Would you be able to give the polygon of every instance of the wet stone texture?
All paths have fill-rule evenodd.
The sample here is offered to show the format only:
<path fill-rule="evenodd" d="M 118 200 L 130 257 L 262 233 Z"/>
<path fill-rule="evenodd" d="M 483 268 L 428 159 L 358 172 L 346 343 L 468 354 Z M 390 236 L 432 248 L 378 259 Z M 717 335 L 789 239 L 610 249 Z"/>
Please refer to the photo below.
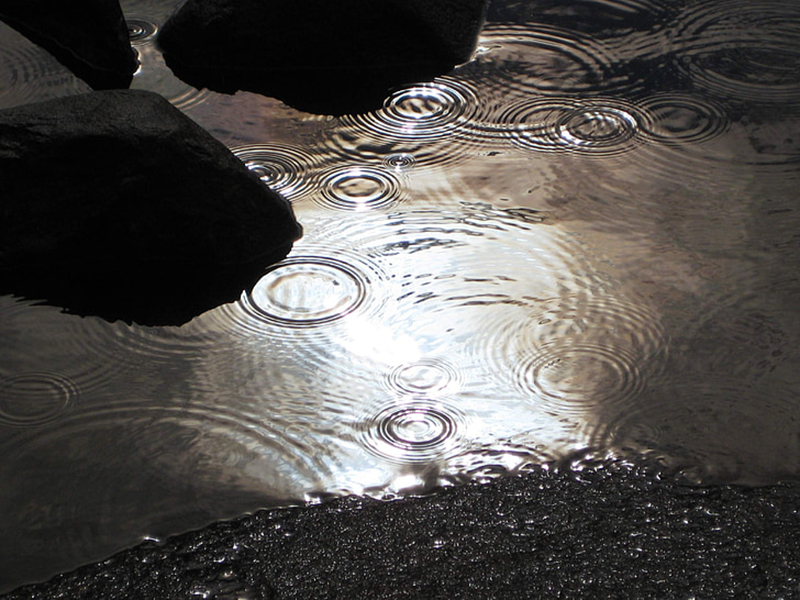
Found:
<path fill-rule="evenodd" d="M 778 485 L 756 489 L 726 486 L 703 488 L 683 486 L 646 469 L 615 465 L 576 471 L 539 469 L 527 475 L 449 489 L 432 496 L 388 502 L 349 497 L 314 506 L 266 511 L 159 542 L 148 542 L 102 562 L 8 594 L 4 600 L 171 598 L 259 599 L 378 598 L 448 599 L 529 598 L 796 598 L 800 592 L 800 500 L 797 485 Z"/>
<path fill-rule="evenodd" d="M 136 56 L 132 49 L 125 19 L 118 0 L 83 0 L 79 2 L 65 2 L 61 0 L 26 0 L 3 2 L 0 6 L 0 20 L 4 21 L 47 50 L 66 66 L 95 89 L 127 88 L 130 84 L 137 66 Z"/>
<path fill-rule="evenodd" d="M 227 93 L 243 89 L 276 97 L 300 109 L 323 114 L 341 114 L 379 108 L 390 88 L 443 74 L 469 59 L 475 47 L 486 9 L 487 0 L 397 1 L 346 0 L 334 3 L 323 0 L 282 0 L 267 2 L 256 0 L 190 0 L 165 24 L 158 39 L 167 63 L 179 77 L 199 88 L 204 87 Z"/>
<path fill-rule="evenodd" d="M 263 274 L 264 268 L 286 256 L 301 230 L 287 201 L 267 188 L 226 148 L 159 95 L 151 92 L 126 90 L 98 92 L 0 111 L 0 186 L 4 189 L 0 225 L 0 267 L 2 291 L 38 300 L 43 299 L 74 312 L 143 323 L 180 324 L 221 303 L 234 300 Z"/>

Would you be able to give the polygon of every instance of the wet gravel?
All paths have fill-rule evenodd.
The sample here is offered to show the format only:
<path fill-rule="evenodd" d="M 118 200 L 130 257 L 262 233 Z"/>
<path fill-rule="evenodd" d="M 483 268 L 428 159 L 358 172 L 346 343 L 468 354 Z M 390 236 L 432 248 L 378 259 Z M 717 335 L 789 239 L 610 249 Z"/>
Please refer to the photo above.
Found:
<path fill-rule="evenodd" d="M 480 598 L 772 598 L 800 598 L 800 487 L 796 482 L 757 488 L 729 486 L 691 487 L 651 470 L 624 465 L 603 465 L 578 472 L 568 469 L 541 469 L 524 475 L 445 489 L 430 496 L 385 502 L 351 496 L 312 506 L 268 510 L 157 542 L 147 542 L 104 561 L 4 595 L 3 599 L 180 599 L 211 598 L 219 600 L 355 598 L 471 599 Z"/>

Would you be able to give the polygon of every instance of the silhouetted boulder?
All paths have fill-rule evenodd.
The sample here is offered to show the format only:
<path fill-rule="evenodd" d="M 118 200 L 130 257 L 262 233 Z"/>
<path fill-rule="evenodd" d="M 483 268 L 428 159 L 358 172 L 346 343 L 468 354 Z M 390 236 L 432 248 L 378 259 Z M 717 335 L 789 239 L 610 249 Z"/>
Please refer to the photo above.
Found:
<path fill-rule="evenodd" d="M 339 114 L 377 109 L 391 88 L 437 76 L 470 59 L 485 17 L 487 0 L 188 0 L 164 25 L 158 39 L 167 62 L 177 76 L 196 87 L 205 87 L 224 93 L 247 90 L 278 98 L 300 109 L 323 114 Z"/>
<path fill-rule="evenodd" d="M 138 63 L 130 43 L 128 29 L 118 0 L 3 0 L 0 4 L 0 18 L 35 43 L 46 49 L 77 76 L 85 81 L 94 89 L 128 88 Z"/>
<path fill-rule="evenodd" d="M 97 92 L 0 111 L 0 292 L 41 299 L 76 313 L 150 324 L 179 324 L 222 303 L 232 301 L 257 281 L 267 266 L 285 257 L 302 231 L 287 201 L 264 185 L 228 149 L 156 93 L 126 90 Z"/>

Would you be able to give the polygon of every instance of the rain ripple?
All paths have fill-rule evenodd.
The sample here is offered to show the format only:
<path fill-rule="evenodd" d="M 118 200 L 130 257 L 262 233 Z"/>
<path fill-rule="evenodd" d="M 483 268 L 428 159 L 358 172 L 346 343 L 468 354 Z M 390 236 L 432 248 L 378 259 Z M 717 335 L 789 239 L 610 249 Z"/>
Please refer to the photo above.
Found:
<path fill-rule="evenodd" d="M 730 126 L 730 118 L 724 105 L 717 101 L 707 98 L 702 99 L 685 93 L 675 92 L 661 94 L 640 100 L 638 104 L 645 117 L 641 125 L 649 139 L 662 144 L 676 145 L 699 144 L 713 139 L 727 131 Z"/>
<path fill-rule="evenodd" d="M 476 94 L 470 87 L 452 78 L 439 78 L 432 82 L 419 84 L 396 91 L 389 96 L 380 110 L 358 115 L 348 115 L 341 118 L 343 124 L 389 139 L 400 141 L 425 139 L 430 141 L 441 140 L 457 131 L 460 124 L 472 117 L 479 107 Z"/>
<path fill-rule="evenodd" d="M 458 72 L 470 77 L 480 89 L 497 97 L 526 96 L 532 94 L 557 95 L 620 92 L 632 89 L 638 83 L 623 70 L 619 60 L 605 44 L 589 35 L 548 25 L 488 23 L 482 32 L 479 43 L 482 49 L 473 61 Z"/>
<path fill-rule="evenodd" d="M 297 330 L 314 330 L 333 323 L 353 314 L 370 313 L 380 309 L 382 302 L 375 289 L 386 276 L 379 265 L 357 253 L 303 244 L 302 250 L 273 266 L 248 293 L 244 293 L 237 303 L 226 305 L 215 312 L 222 321 L 216 327 L 224 327 L 224 323 L 232 325 L 233 329 L 251 333 L 268 331 L 280 336 L 291 338 Z"/>
<path fill-rule="evenodd" d="M 677 50 L 678 66 L 690 79 L 694 87 L 703 89 L 722 98 L 751 102 L 797 106 L 800 101 L 800 81 L 797 76 L 800 66 L 800 10 L 797 5 L 777 0 L 761 0 L 754 2 L 739 0 L 724 0 L 718 2 L 698 4 L 681 14 L 673 30 L 673 44 Z"/>
<path fill-rule="evenodd" d="M 474 120 L 481 120 L 482 104 L 471 85 L 450 77 L 442 77 L 427 83 L 421 83 L 397 90 L 387 98 L 383 107 L 377 111 L 356 115 L 346 115 L 335 121 L 322 144 L 322 151 L 328 153 L 331 159 L 340 158 L 385 164 L 389 156 L 395 157 L 391 167 L 410 164 L 422 167 L 442 167 L 468 158 L 471 139 L 464 125 Z"/>
<path fill-rule="evenodd" d="M 436 358 L 429 358 L 398 366 L 387 376 L 388 389 L 407 395 L 424 396 L 428 398 L 437 397 L 453 394 L 461 388 L 463 376 L 463 372 L 449 362 Z"/>
<path fill-rule="evenodd" d="M 655 381 L 661 372 L 666 357 L 667 337 L 656 313 L 641 305 L 612 297 L 568 296 L 531 302 L 525 318 L 520 314 L 491 324 L 485 333 L 475 336 L 476 344 L 473 351 L 490 359 L 502 383 L 510 375 L 518 391 L 538 408 L 551 415 L 588 423 L 611 408 L 634 405 L 644 389 Z"/>
<path fill-rule="evenodd" d="M 416 159 L 412 154 L 404 153 L 394 153 L 385 157 L 382 162 L 384 166 L 398 173 L 406 172 L 412 169 L 416 166 Z"/>
<path fill-rule="evenodd" d="M 89 86 L 78 79 L 45 50 L 34 45 L 4 23 L 0 22 L 0 108 L 9 108 L 23 104 L 77 94 L 89 90 Z"/>
<path fill-rule="evenodd" d="M 441 461 L 460 449 L 464 444 L 462 436 L 467 427 L 467 418 L 457 407 L 456 403 L 452 401 L 411 398 L 396 400 L 372 410 L 359 420 L 356 426 L 358 440 L 369 451 L 380 458 L 393 463 L 405 464 L 426 463 L 436 460 Z"/>
<path fill-rule="evenodd" d="M 78 395 L 77 386 L 70 380 L 56 373 L 42 372 L 27 372 L 11 377 L 0 379 L 0 425 L 20 427 L 34 427 L 58 419 L 60 415 L 68 409 Z"/>
<path fill-rule="evenodd" d="M 538 401 L 544 401 L 555 416 L 560 416 L 574 412 L 577 406 L 583 411 L 587 404 L 605 407 L 612 403 L 627 403 L 641 392 L 643 381 L 637 365 L 637 357 L 620 349 L 596 345 L 572 345 L 555 343 L 544 347 L 529 357 L 520 360 L 514 373 L 518 387 L 522 393 L 531 395 Z"/>
<path fill-rule="evenodd" d="M 321 194 L 314 197 L 315 202 L 325 208 L 348 211 L 367 211 L 385 208 L 403 201 L 405 197 L 403 186 L 401 181 L 394 172 L 385 169 L 375 168 L 368 166 L 346 166 L 334 169 L 321 177 Z"/>
<path fill-rule="evenodd" d="M 31 410 L 38 411 L 33 405 L 41 402 L 43 406 L 59 406 L 59 413 L 73 405 L 80 397 L 96 395 L 111 386 L 128 367 L 125 358 L 117 353 L 116 333 L 121 325 L 96 318 L 83 318 L 64 314 L 57 307 L 36 306 L 34 302 L 18 300 L 8 297 L 0 301 L 0 338 L 5 342 L 0 347 L 0 379 L 12 387 L 5 390 L 19 399 L 7 411 L 24 410 L 19 402 L 31 402 Z M 18 375 L 24 378 L 12 384 L 12 379 Z M 49 409 L 42 408 L 45 414 L 49 414 Z"/>
<path fill-rule="evenodd" d="M 137 45 L 152 42 L 159 29 L 158 24 L 146 18 L 141 18 L 136 16 L 126 17 L 129 37 L 132 45 Z"/>
<path fill-rule="evenodd" d="M 589 155 L 605 156 L 627 152 L 639 145 L 641 124 L 645 119 L 643 112 L 632 103 L 614 99 L 597 99 L 585 100 L 566 98 L 547 98 L 519 101 L 505 107 L 498 117 L 498 130 L 504 132 L 515 145 L 524 149 L 545 152 L 574 152 Z"/>
<path fill-rule="evenodd" d="M 285 144 L 252 144 L 254 145 L 235 146 L 230 149 L 241 161 L 269 187 L 289 200 L 293 202 L 302 198 L 319 185 L 315 174 L 318 167 L 318 161 L 314 156 L 301 148 Z"/>
<path fill-rule="evenodd" d="M 178 79 L 167 66 L 161 53 L 156 44 L 160 23 L 145 16 L 132 16 L 129 25 L 129 34 L 131 38 L 131 43 L 137 55 L 139 66 L 131 83 L 131 89 L 141 89 L 158 93 L 163 96 L 177 108 L 187 110 L 207 100 L 213 94 L 208 89 L 199 90 Z"/>

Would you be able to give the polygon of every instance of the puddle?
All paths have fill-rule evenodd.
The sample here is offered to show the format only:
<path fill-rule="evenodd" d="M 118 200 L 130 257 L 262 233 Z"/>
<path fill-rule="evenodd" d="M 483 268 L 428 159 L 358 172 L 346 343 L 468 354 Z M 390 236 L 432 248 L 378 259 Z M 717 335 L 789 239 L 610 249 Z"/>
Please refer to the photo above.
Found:
<path fill-rule="evenodd" d="M 310 115 L 253 94 L 221 95 L 188 87 L 167 70 L 154 41 L 177 1 L 123 0 L 134 46 L 143 64 L 132 86 L 160 92 L 226 144 L 252 170 L 291 201 L 306 234 L 286 260 L 270 269 L 249 294 L 178 327 L 153 328 L 72 316 L 27 300 L 0 296 L 0 425 L 1 591 L 97 560 L 147 538 L 159 538 L 262 508 L 356 493 L 382 498 L 525 470 L 526 466 L 578 456 L 646 456 L 698 483 L 766 484 L 800 475 L 800 366 L 798 362 L 800 254 L 796 192 L 800 178 L 800 10 L 789 0 L 689 2 L 666 0 L 588 0 L 567 8 L 494 0 L 474 60 L 442 77 L 393 91 L 380 111 L 332 118 Z M 79 93 L 88 89 L 42 51 L 0 24 L 0 107 Z"/>

